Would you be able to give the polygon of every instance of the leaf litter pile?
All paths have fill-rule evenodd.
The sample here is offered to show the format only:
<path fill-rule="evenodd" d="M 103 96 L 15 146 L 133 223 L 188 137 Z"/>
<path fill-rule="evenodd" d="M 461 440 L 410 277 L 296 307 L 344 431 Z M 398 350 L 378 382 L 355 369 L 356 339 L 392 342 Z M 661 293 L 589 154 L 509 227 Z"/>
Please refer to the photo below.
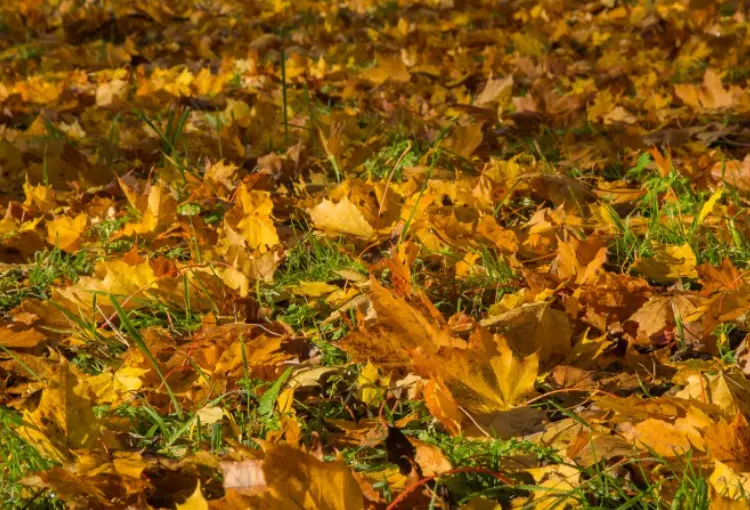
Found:
<path fill-rule="evenodd" d="M 750 214 L 750 65 L 750 30 L 743 2 L 691 0 L 510 1 L 468 0 L 335 1 L 21 0 L 1 3 L 0 30 L 0 496 L 8 508 L 335 509 L 456 508 L 747 508 L 750 491 Z"/>

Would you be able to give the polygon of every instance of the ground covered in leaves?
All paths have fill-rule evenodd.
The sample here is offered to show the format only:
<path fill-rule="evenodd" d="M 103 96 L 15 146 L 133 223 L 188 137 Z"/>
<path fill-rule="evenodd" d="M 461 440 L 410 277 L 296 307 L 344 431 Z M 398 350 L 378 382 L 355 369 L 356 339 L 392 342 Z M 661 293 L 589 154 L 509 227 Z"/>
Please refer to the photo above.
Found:
<path fill-rule="evenodd" d="M 750 27 L 743 2 L 690 0 L 406 0 L 264 1 L 226 0 L 13 0 L 0 6 L 0 497 L 9 508 L 334 509 L 455 508 L 747 508 L 750 491 L 750 214 L 750 89 Z"/>

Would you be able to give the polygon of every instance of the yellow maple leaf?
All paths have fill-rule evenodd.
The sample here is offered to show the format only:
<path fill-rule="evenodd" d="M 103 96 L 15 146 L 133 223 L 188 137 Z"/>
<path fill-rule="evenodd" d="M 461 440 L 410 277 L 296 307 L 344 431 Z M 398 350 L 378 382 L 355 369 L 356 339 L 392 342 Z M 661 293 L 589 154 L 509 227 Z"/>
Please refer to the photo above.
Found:
<path fill-rule="evenodd" d="M 747 502 L 747 494 L 750 494 L 750 473 L 736 473 L 728 466 L 722 462 L 716 461 L 714 466 L 714 470 L 709 479 L 711 485 L 718 495 L 725 498 Z"/>
<path fill-rule="evenodd" d="M 196 93 L 201 96 L 206 96 L 210 97 L 214 96 L 220 92 L 226 81 L 225 75 L 221 74 L 213 75 L 208 68 L 202 68 L 192 82 L 192 86 Z"/>
<path fill-rule="evenodd" d="M 177 69 L 172 69 L 170 77 L 164 81 L 163 88 L 165 91 L 175 96 L 191 96 L 191 86 L 194 78 L 188 69 L 184 69 L 177 75 Z"/>
<path fill-rule="evenodd" d="M 117 440 L 103 429 L 102 424 L 93 413 L 93 403 L 87 396 L 87 385 L 80 385 L 79 376 L 63 357 L 54 371 L 54 375 L 47 383 L 37 407 L 33 410 L 25 409 L 23 413 L 23 424 L 16 430 L 20 435 L 34 445 L 43 454 L 59 461 L 64 461 L 69 458 L 71 449 L 85 448 L 114 447 L 118 446 Z"/>
<path fill-rule="evenodd" d="M 121 79 L 114 79 L 112 80 L 98 85 L 96 91 L 96 102 L 97 106 L 109 106 L 113 104 L 117 104 L 123 101 L 127 98 L 128 88 L 128 82 Z"/>
<path fill-rule="evenodd" d="M 66 216 L 60 216 L 52 220 L 47 222 L 47 242 L 55 246 L 64 251 L 73 252 L 79 250 L 81 238 L 88 224 L 88 217 L 82 213 L 74 218 Z"/>
<path fill-rule="evenodd" d="M 377 367 L 371 363 L 367 363 L 360 372 L 357 379 L 357 384 L 359 388 L 358 393 L 359 399 L 367 405 L 379 405 L 383 398 L 384 392 L 382 387 L 387 388 L 391 377 L 382 377 Z"/>
<path fill-rule="evenodd" d="M 364 508 L 363 494 L 359 484 L 348 467 L 341 461 L 325 462 L 312 455 L 292 447 L 263 441 L 261 445 L 265 455 L 262 461 L 226 462 L 222 464 L 225 480 L 231 481 L 231 487 L 227 487 L 228 497 L 245 489 L 252 495 L 244 497 L 244 504 L 235 508 L 296 508 L 314 510 L 360 510 Z M 183 509 L 197 510 L 202 507 L 197 507 Z"/>
<path fill-rule="evenodd" d="M 329 284 L 325 282 L 311 282 L 303 281 L 296 285 L 291 287 L 290 290 L 293 294 L 302 296 L 313 297 L 320 297 L 331 293 L 341 289 L 337 286 Z"/>
<path fill-rule="evenodd" d="M 482 326 L 487 326 L 504 335 L 505 340 L 514 352 L 522 356 L 528 356 L 535 353 L 543 367 L 549 368 L 564 358 L 571 349 L 571 327 L 566 314 L 558 310 L 553 309 L 548 302 L 537 302 L 514 308 L 497 316 L 491 316 L 481 322 Z"/>
<path fill-rule="evenodd" d="M 362 76 L 367 80 L 379 85 L 388 80 L 399 82 L 408 82 L 411 76 L 406 66 L 400 56 L 376 55 L 377 66 L 366 70 L 362 72 Z"/>
<path fill-rule="evenodd" d="M 233 182 L 239 169 L 239 167 L 231 163 L 225 163 L 224 160 L 220 160 L 209 167 L 204 174 L 204 180 L 214 186 L 222 188 L 225 190 L 231 190 L 233 187 Z"/>
<path fill-rule="evenodd" d="M 587 117 L 590 122 L 596 122 L 604 118 L 608 114 L 614 110 L 617 106 L 616 100 L 608 89 L 597 93 L 597 94 L 593 102 L 588 108 Z"/>
<path fill-rule="evenodd" d="M 440 378 L 436 377 L 431 379 L 425 387 L 423 393 L 425 404 L 432 415 L 445 426 L 448 431 L 455 435 L 459 435 L 462 429 L 461 424 L 468 417 L 459 408 L 457 403 L 450 392 Z"/>
<path fill-rule="evenodd" d="M 570 496 L 570 494 L 579 484 L 581 473 L 580 469 L 576 466 L 572 466 L 563 464 L 556 464 L 537 468 L 530 469 L 526 471 L 532 475 L 538 487 L 543 489 L 532 491 L 531 499 L 534 503 L 533 508 L 544 510 L 558 508 L 566 508 L 569 506 L 575 506 L 578 501 L 576 498 Z"/>
<path fill-rule="evenodd" d="M 135 392 L 142 388 L 143 384 L 143 377 L 150 370 L 132 366 L 124 365 L 114 372 L 107 372 L 92 376 L 87 376 L 81 379 L 82 383 L 89 387 L 91 392 L 95 397 L 96 402 L 100 404 L 105 403 L 115 406 L 121 403 L 129 401 L 135 398 Z"/>
<path fill-rule="evenodd" d="M 368 223 L 363 214 L 347 197 L 343 197 L 338 203 L 334 203 L 326 199 L 309 211 L 310 216 L 316 227 L 329 232 L 350 234 L 367 239 L 373 237 L 375 233 L 374 228 Z"/>
<path fill-rule="evenodd" d="M 264 253 L 271 247 L 278 245 L 280 241 L 271 215 L 273 208 L 273 202 L 268 191 L 248 190 L 244 184 L 240 184 L 237 189 L 237 198 L 234 208 L 227 213 L 225 220 L 240 233 L 247 244 L 252 249 Z"/>
<path fill-rule="evenodd" d="M 695 254 L 689 244 L 681 245 L 658 245 L 653 248 L 655 253 L 653 257 L 647 258 L 639 258 L 633 266 L 633 268 L 644 276 L 655 280 L 668 282 L 681 278 L 698 278 L 697 268 L 697 260 Z"/>
<path fill-rule="evenodd" d="M 687 383 L 685 387 L 674 395 L 679 398 L 691 399 L 716 405 L 722 409 L 729 416 L 733 416 L 738 413 L 750 413 L 750 385 L 744 377 L 731 374 L 722 371 L 715 375 L 698 373 L 688 376 Z"/>
<path fill-rule="evenodd" d="M 479 414 L 487 414 L 508 409 L 535 392 L 534 385 L 539 369 L 539 356 L 535 353 L 522 359 L 516 357 L 502 336 L 494 335 L 495 348 L 493 353 L 472 349 L 442 348 L 436 355 L 420 357 L 419 353 L 414 354 L 415 365 L 423 375 L 438 376 L 443 380 L 453 399 L 467 411 Z"/>
<path fill-rule="evenodd" d="M 124 308 L 136 306 L 132 298 L 139 296 L 148 291 L 158 287 L 158 280 L 149 262 L 145 260 L 135 265 L 129 264 L 123 260 L 110 260 L 97 263 L 94 276 L 86 276 L 79 278 L 78 282 L 73 285 L 59 289 L 55 293 L 56 301 L 72 311 L 79 313 L 78 307 L 87 310 L 93 309 L 96 294 L 112 294 L 128 297 L 132 299 L 121 303 Z M 100 298 L 97 306 L 107 308 Z"/>
<path fill-rule="evenodd" d="M 123 227 L 121 234 L 126 235 L 154 233 L 173 223 L 177 208 L 177 202 L 165 184 L 159 183 L 152 185 L 147 184 L 141 193 L 135 186 L 120 179 L 120 185 L 132 207 L 139 211 L 142 216 L 138 221 L 128 223 Z"/>
<path fill-rule="evenodd" d="M 23 186 L 26 198 L 24 202 L 25 207 L 33 205 L 43 212 L 47 212 L 52 211 L 55 207 L 55 198 L 56 194 L 52 187 L 40 184 L 36 185 L 32 185 L 27 179 Z"/>
<path fill-rule="evenodd" d="M 721 198 L 723 194 L 723 190 L 724 189 L 720 188 L 716 191 L 715 191 L 703 205 L 701 208 L 698 219 L 698 223 L 702 223 L 708 215 L 712 213 L 718 202 Z"/>
<path fill-rule="evenodd" d="M 229 267 L 220 272 L 222 280 L 229 288 L 238 292 L 242 298 L 248 296 L 250 282 L 249 278 L 239 270 L 233 267 Z"/>

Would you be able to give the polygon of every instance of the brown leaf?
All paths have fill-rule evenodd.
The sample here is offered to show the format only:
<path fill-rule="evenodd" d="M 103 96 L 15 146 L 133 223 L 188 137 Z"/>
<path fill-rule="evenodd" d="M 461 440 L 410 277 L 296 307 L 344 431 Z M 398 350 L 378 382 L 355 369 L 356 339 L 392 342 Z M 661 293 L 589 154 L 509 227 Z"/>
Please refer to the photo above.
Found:
<path fill-rule="evenodd" d="M 701 265 L 697 268 L 701 283 L 703 287 L 701 294 L 706 295 L 710 295 L 717 292 L 724 292 L 737 289 L 743 284 L 743 279 L 741 274 L 729 259 L 724 259 L 718 267 L 706 263 Z"/>
<path fill-rule="evenodd" d="M 459 125 L 455 127 L 451 133 L 445 140 L 443 146 L 447 149 L 465 158 L 469 158 L 480 145 L 483 138 L 483 125 L 480 123 L 472 123 L 467 125 Z"/>
<path fill-rule="evenodd" d="M 409 301 L 384 288 L 374 277 L 370 279 L 371 287 L 370 299 L 377 316 L 380 339 L 376 342 L 388 345 L 395 358 L 408 359 L 407 351 L 420 348 L 426 353 L 434 353 L 442 346 L 461 345 L 461 341 L 453 337 L 441 316 L 426 299 L 414 299 Z"/>
<path fill-rule="evenodd" d="M 655 295 L 630 317 L 623 325 L 626 331 L 631 331 L 629 326 L 635 325 L 637 329 L 635 336 L 636 342 L 642 345 L 664 344 L 672 339 L 674 335 L 679 336 L 678 340 L 690 345 L 699 344 L 703 339 L 703 329 L 700 323 L 696 321 L 695 316 L 701 303 L 698 299 L 688 295 L 677 294 L 669 296 Z M 678 322 L 682 326 L 676 330 Z"/>
<path fill-rule="evenodd" d="M 451 463 L 440 448 L 438 446 L 422 442 L 414 439 L 410 439 L 411 444 L 415 447 L 415 454 L 414 459 L 421 469 L 422 475 L 426 477 L 435 476 L 449 471 L 454 468 Z"/>
<path fill-rule="evenodd" d="M 711 170 L 711 176 L 716 182 L 725 183 L 735 188 L 740 192 L 744 194 L 750 193 L 750 154 L 741 161 L 731 160 L 716 163 Z"/>
<path fill-rule="evenodd" d="M 491 103 L 507 101 L 511 97 L 514 80 L 512 74 L 504 78 L 494 79 L 489 79 L 481 93 L 476 98 L 475 104 L 479 106 L 484 106 Z"/>

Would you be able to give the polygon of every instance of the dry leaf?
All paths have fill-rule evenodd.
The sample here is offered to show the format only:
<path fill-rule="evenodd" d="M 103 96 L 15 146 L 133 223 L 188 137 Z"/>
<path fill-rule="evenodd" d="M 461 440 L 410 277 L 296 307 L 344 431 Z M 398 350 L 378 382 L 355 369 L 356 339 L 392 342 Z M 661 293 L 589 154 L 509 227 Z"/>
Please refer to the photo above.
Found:
<path fill-rule="evenodd" d="M 177 510 L 208 510 L 209 508 L 208 502 L 203 495 L 201 490 L 201 486 L 200 482 L 198 482 L 194 491 L 184 502 L 176 506 Z"/>
<path fill-rule="evenodd" d="M 258 465 L 246 461 L 240 464 L 223 463 L 222 468 L 225 473 L 229 473 L 233 491 L 249 489 L 252 493 L 260 492 L 247 500 L 251 506 L 258 505 L 262 508 L 300 508 L 326 510 L 346 510 L 364 508 L 362 491 L 349 468 L 339 461 L 325 462 L 299 450 L 286 446 L 264 443 L 263 447 L 265 456 L 260 464 L 263 475 L 257 473 Z M 264 479 L 268 489 L 260 493 Z"/>
<path fill-rule="evenodd" d="M 366 79 L 378 85 L 383 83 L 388 80 L 396 82 L 408 82 L 411 76 L 406 66 L 399 56 L 388 56 L 380 54 L 376 56 L 377 65 L 374 67 L 363 72 L 362 76 Z"/>
<path fill-rule="evenodd" d="M 329 232 L 351 234 L 366 239 L 373 237 L 375 232 L 373 228 L 366 220 L 360 210 L 345 197 L 336 204 L 327 200 L 324 200 L 309 211 L 311 217 L 316 227 L 320 228 Z"/>
<path fill-rule="evenodd" d="M 479 414 L 487 414 L 508 409 L 535 393 L 534 386 L 539 366 L 538 356 L 533 354 L 523 359 L 516 358 L 503 337 L 495 335 L 496 353 L 479 352 L 467 349 L 443 348 L 435 355 L 415 359 L 415 365 L 424 376 L 437 376 L 442 379 L 451 397 L 458 405 L 469 412 Z M 455 419 L 455 411 L 450 418 Z M 447 406 L 441 406 L 441 411 Z"/>
<path fill-rule="evenodd" d="M 571 329 L 568 319 L 565 314 L 552 308 L 549 303 L 541 302 L 513 309 L 499 315 L 490 317 L 482 321 L 482 325 L 500 333 L 506 337 L 511 349 L 520 356 L 529 356 L 536 353 L 542 367 L 548 367 L 562 360 L 569 353 L 571 346 Z"/>
<path fill-rule="evenodd" d="M 106 431 L 93 412 L 93 403 L 85 393 L 85 389 L 79 382 L 80 375 L 75 373 L 73 369 L 64 358 L 55 369 L 53 378 L 49 380 L 35 409 L 23 409 L 23 425 L 17 430 L 18 434 L 32 444 L 45 455 L 58 461 L 63 462 L 69 459 L 71 449 L 89 448 L 116 447 L 119 443 L 110 432 Z"/>
<path fill-rule="evenodd" d="M 714 470 L 709 479 L 710 484 L 719 496 L 730 499 L 742 501 L 746 503 L 748 494 L 750 493 L 750 473 L 738 473 L 734 471 L 724 463 L 717 461 L 714 466 Z"/>
<path fill-rule="evenodd" d="M 697 278 L 698 274 L 696 269 L 697 261 L 695 254 L 689 244 L 679 245 L 658 245 L 653 248 L 655 254 L 653 257 L 645 258 L 640 258 L 633 266 L 634 269 L 644 276 L 659 281 L 667 282 L 682 278 Z"/>
<path fill-rule="evenodd" d="M 742 413 L 738 412 L 730 423 L 723 421 L 710 425 L 706 433 L 706 442 L 709 452 L 714 459 L 725 464 L 730 468 L 736 471 L 750 471 L 750 427 L 746 418 Z"/>
<path fill-rule="evenodd" d="M 74 218 L 70 218 L 66 216 L 61 216 L 47 222 L 47 239 L 48 243 L 64 251 L 70 252 L 74 252 L 78 250 L 80 246 L 81 238 L 88 225 L 88 217 L 84 214 L 80 214 Z"/>

